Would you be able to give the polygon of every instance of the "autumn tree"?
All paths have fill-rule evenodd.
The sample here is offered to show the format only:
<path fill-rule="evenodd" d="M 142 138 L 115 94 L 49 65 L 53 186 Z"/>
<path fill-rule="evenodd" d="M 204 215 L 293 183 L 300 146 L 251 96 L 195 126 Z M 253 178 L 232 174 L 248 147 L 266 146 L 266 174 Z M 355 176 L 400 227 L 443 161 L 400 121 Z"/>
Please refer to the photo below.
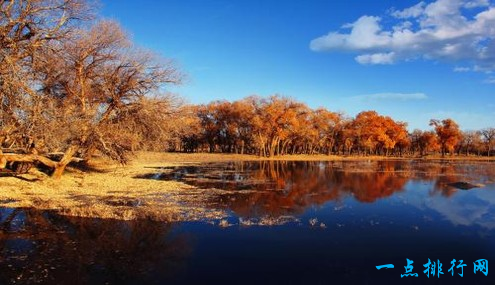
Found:
<path fill-rule="evenodd" d="M 119 144 L 125 144 L 131 151 L 140 150 L 163 151 L 168 150 L 169 146 L 177 142 L 176 139 L 186 133 L 192 132 L 191 128 L 195 128 L 194 119 L 191 119 L 191 114 L 179 96 L 168 93 L 157 96 L 144 96 L 138 99 L 133 106 L 127 106 L 128 110 L 120 114 L 114 118 L 108 123 L 103 123 L 101 127 L 102 131 L 109 137 L 114 133 L 126 133 L 125 138 L 126 142 L 120 140 Z M 86 149 L 84 159 L 88 160 L 97 148 L 93 148 L 93 152 Z M 121 158 L 126 159 L 126 157 Z"/>
<path fill-rule="evenodd" d="M 419 152 L 421 152 L 421 137 L 423 133 L 420 129 L 414 129 L 412 133 L 409 134 L 411 145 L 410 152 L 414 155 L 415 155 Z"/>
<path fill-rule="evenodd" d="M 379 124 L 379 116 L 377 112 L 373 111 L 365 111 L 358 114 L 349 127 L 350 127 L 352 136 L 353 136 L 357 146 L 358 146 L 360 151 L 365 149 L 365 152 L 371 153 L 374 151 L 377 144 L 376 133 L 380 127 Z"/>
<path fill-rule="evenodd" d="M 292 117 L 291 123 L 287 125 L 289 129 L 285 133 L 286 135 L 281 144 L 281 148 L 278 149 L 277 154 L 313 154 L 318 150 L 320 142 L 320 136 L 324 130 L 318 128 L 315 124 L 315 112 L 309 108 L 304 104 L 299 104 L 293 107 L 296 107 L 284 116 L 285 118 Z"/>
<path fill-rule="evenodd" d="M 473 152 L 480 149 L 479 148 L 481 143 L 481 132 L 479 131 L 465 131 L 461 132 L 461 139 L 458 145 L 458 154 L 462 151 L 464 151 L 465 155 L 469 155 Z"/>
<path fill-rule="evenodd" d="M 318 108 L 310 113 L 309 121 L 310 125 L 304 127 L 309 127 L 313 129 L 313 148 L 312 152 L 316 152 L 330 154 L 332 153 L 336 143 L 337 137 L 337 133 L 339 129 L 342 118 L 341 119 L 341 114 L 331 112 L 324 108 Z"/>
<path fill-rule="evenodd" d="M 273 156 L 282 152 L 288 145 L 292 141 L 289 139 L 292 133 L 293 135 L 298 125 L 302 123 L 301 119 L 306 116 L 309 110 L 305 104 L 296 101 L 292 99 L 275 95 L 265 99 L 261 99 L 257 101 L 253 101 L 255 108 L 255 114 L 253 118 L 253 123 L 255 138 L 259 151 L 260 155 L 265 156 Z"/>
<path fill-rule="evenodd" d="M 202 129 L 202 141 L 208 144 L 210 152 L 216 151 L 242 153 L 246 152 L 251 153 L 255 152 L 262 156 L 271 156 L 292 153 L 330 153 L 336 144 L 337 130 L 341 120 L 341 115 L 322 108 L 313 111 L 304 104 L 288 98 L 275 95 L 268 98 L 252 96 L 234 102 L 222 101 L 214 101 L 208 104 L 198 106 L 197 113 Z"/>
<path fill-rule="evenodd" d="M 456 122 L 451 119 L 446 119 L 441 121 L 433 119 L 430 122 L 430 126 L 434 127 L 441 149 L 442 156 L 444 157 L 446 152 L 452 153 L 455 147 L 461 139 L 461 133 L 459 127 Z"/>
<path fill-rule="evenodd" d="M 168 151 L 175 151 L 194 152 L 199 151 L 201 145 L 202 139 L 201 135 L 202 129 L 197 113 L 197 106 L 189 105 L 183 105 L 179 107 L 175 113 L 167 118 L 167 122 L 162 125 L 167 127 L 167 137 L 165 141 L 160 140 L 158 143 L 164 143 Z"/>
<path fill-rule="evenodd" d="M 400 156 L 402 156 L 406 150 L 410 148 L 411 144 L 411 142 L 408 131 L 407 130 L 407 123 L 403 122 L 395 122 L 394 126 L 391 132 L 392 132 L 391 137 L 395 142 L 395 150 L 397 150 Z"/>
<path fill-rule="evenodd" d="M 341 153 L 345 155 L 350 155 L 353 148 L 356 142 L 354 134 L 353 125 L 353 120 L 350 118 L 342 118 L 342 119 L 336 131 L 336 146 L 335 148 L 337 153 Z"/>
<path fill-rule="evenodd" d="M 158 135 L 155 131 L 161 128 L 153 122 L 164 122 L 157 117 L 166 112 L 168 103 L 155 98 L 152 103 L 146 96 L 156 93 L 163 83 L 179 83 L 182 76 L 170 62 L 161 62 L 151 54 L 134 48 L 121 28 L 114 22 L 104 21 L 98 23 L 89 29 L 80 29 L 73 32 L 68 40 L 52 45 L 47 45 L 46 50 L 36 66 L 41 78 L 42 87 L 40 97 L 43 111 L 40 117 L 44 117 L 43 127 L 50 126 L 53 133 L 57 134 L 63 156 L 55 165 L 54 176 L 59 177 L 74 155 L 79 152 L 84 153 L 89 150 L 96 149 L 113 159 L 123 162 L 127 160 L 126 154 L 133 149 L 133 143 L 143 139 L 156 139 Z M 42 133 L 40 128 L 36 133 Z M 48 141 L 44 140 L 45 144 L 49 145 Z"/>
<path fill-rule="evenodd" d="M 234 118 L 236 137 L 236 149 L 238 153 L 243 154 L 247 151 L 248 152 L 252 152 L 254 126 L 252 120 L 255 113 L 254 105 L 249 104 L 249 100 L 242 99 L 244 100 L 235 101 L 232 105 Z"/>
<path fill-rule="evenodd" d="M 216 147 L 217 139 L 217 135 L 219 132 L 219 127 L 217 123 L 215 101 L 207 105 L 202 105 L 198 106 L 197 111 L 197 115 L 201 126 L 202 136 L 209 147 L 209 152 L 214 152 Z"/>
<path fill-rule="evenodd" d="M 359 147 L 369 154 L 374 153 L 383 152 L 386 156 L 399 144 L 402 148 L 409 145 L 408 133 L 406 129 L 407 124 L 400 122 L 396 122 L 388 116 L 382 116 L 374 111 L 365 111 L 358 114 L 349 127 L 356 143 Z"/>
<path fill-rule="evenodd" d="M 485 145 L 487 150 L 488 156 L 491 156 L 491 152 L 494 147 L 495 143 L 495 128 L 486 128 L 480 131 L 483 137 Z"/>
<path fill-rule="evenodd" d="M 208 104 L 198 106 L 197 113 L 202 129 L 202 140 L 208 145 L 210 153 L 216 151 L 217 149 L 223 152 L 234 153 L 243 153 L 252 149 L 253 137 L 253 121 L 255 105 L 252 96 L 235 102 L 221 101 L 213 101 Z"/>
<path fill-rule="evenodd" d="M 127 154 L 143 140 L 154 140 L 159 138 L 163 116 L 169 109 L 170 99 L 159 97 L 159 89 L 163 84 L 180 82 L 182 75 L 170 61 L 161 60 L 150 53 L 135 48 L 116 22 L 102 21 L 90 27 L 73 27 L 61 38 L 56 41 L 45 41 L 43 45 L 31 52 L 30 63 L 31 81 L 22 86 L 15 86 L 11 88 L 13 98 L 21 100 L 23 104 L 17 104 L 19 110 L 12 114 L 24 114 L 15 121 L 14 126 L 22 130 L 22 135 L 29 138 L 29 144 L 32 149 L 30 156 L 8 156 L 11 160 L 38 161 L 53 169 L 53 177 L 57 178 L 61 176 L 69 162 L 77 155 L 88 157 L 96 150 L 109 157 L 123 163 L 127 161 Z M 51 152 L 62 152 L 61 157 L 54 160 L 44 154 Z M 150 95 L 158 96 L 152 99 Z"/>
<path fill-rule="evenodd" d="M 89 5 L 83 0 L 33 0 L 13 1 L 0 1 L 0 146 L 9 148 L 16 147 L 30 151 L 33 140 L 30 136 L 32 125 L 26 118 L 33 118 L 39 105 L 32 103 L 39 100 L 37 92 L 38 80 L 37 75 L 33 70 L 33 65 L 38 59 L 44 47 L 48 44 L 66 39 L 67 35 L 71 29 L 79 20 L 91 18 L 92 13 Z M 0 149 L 0 158 L 3 153 Z"/>
<path fill-rule="evenodd" d="M 422 156 L 438 151 L 451 152 L 464 150 L 467 154 L 474 151 L 480 151 L 480 132 L 468 132 L 460 133 L 458 126 L 451 120 L 438 121 L 432 120 L 432 125 L 437 124 L 435 131 L 414 130 L 411 134 L 407 130 L 407 124 L 379 114 L 375 111 L 363 111 L 354 118 L 349 118 L 339 113 L 331 112 L 324 108 L 312 109 L 302 103 L 290 98 L 275 95 L 266 98 L 255 96 L 251 96 L 233 102 L 225 101 L 214 101 L 203 105 L 193 106 L 197 115 L 197 133 L 183 138 L 183 142 L 200 149 L 206 145 L 211 152 L 217 151 L 233 153 L 249 153 L 267 157 L 288 154 L 360 154 L 391 155 L 418 154 Z"/>
<path fill-rule="evenodd" d="M 439 151 L 441 148 L 437 135 L 432 131 L 425 131 L 420 134 L 418 143 L 421 156 L 424 156 L 426 153 L 431 152 Z"/>

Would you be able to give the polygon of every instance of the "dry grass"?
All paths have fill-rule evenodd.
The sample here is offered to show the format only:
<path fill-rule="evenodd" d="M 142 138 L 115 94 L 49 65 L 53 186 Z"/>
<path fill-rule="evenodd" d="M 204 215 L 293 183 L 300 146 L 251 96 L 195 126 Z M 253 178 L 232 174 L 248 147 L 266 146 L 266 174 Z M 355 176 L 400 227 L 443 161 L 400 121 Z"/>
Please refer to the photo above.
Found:
<path fill-rule="evenodd" d="M 155 168 L 175 166 L 193 163 L 229 161 L 257 161 L 263 159 L 253 155 L 210 154 L 196 153 L 190 154 L 142 152 L 137 154 L 134 160 L 129 165 L 123 166 L 101 159 L 91 166 L 98 171 L 84 171 L 73 168 L 68 169 L 60 181 L 54 181 L 40 172 L 34 171 L 20 177 L 0 177 L 0 206 L 9 207 L 32 207 L 45 210 L 53 210 L 66 215 L 89 217 L 125 219 L 148 219 L 168 221 L 177 221 L 207 219 L 220 219 L 228 216 L 225 212 L 210 206 L 206 202 L 211 195 L 218 195 L 217 191 L 202 190 L 176 181 L 163 181 L 147 179 L 138 179 L 133 177 L 153 172 Z M 316 155 L 312 156 L 304 155 L 278 157 L 273 160 L 382 160 L 384 157 L 349 157 Z M 456 158 L 454 160 L 481 160 L 477 157 Z M 438 157 L 429 157 L 428 160 L 441 159 Z"/>
<path fill-rule="evenodd" d="M 171 181 L 160 181 L 148 179 L 137 179 L 133 176 L 149 173 L 153 171 L 152 167 L 164 167 L 177 165 L 176 163 L 164 162 L 158 157 L 153 161 L 143 153 L 143 157 L 139 156 L 131 165 L 123 166 L 102 160 L 91 166 L 99 171 L 85 172 L 72 168 L 68 169 L 60 181 L 54 181 L 38 171 L 32 171 L 28 174 L 17 177 L 0 177 L 0 206 L 9 207 L 35 208 L 46 210 L 53 210 L 66 215 L 88 217 L 126 219 L 125 220 L 146 218 L 156 220 L 171 221 L 194 220 L 226 217 L 225 213 L 220 210 L 213 210 L 206 205 L 206 200 L 210 194 L 204 190 L 198 189 L 179 182 Z"/>

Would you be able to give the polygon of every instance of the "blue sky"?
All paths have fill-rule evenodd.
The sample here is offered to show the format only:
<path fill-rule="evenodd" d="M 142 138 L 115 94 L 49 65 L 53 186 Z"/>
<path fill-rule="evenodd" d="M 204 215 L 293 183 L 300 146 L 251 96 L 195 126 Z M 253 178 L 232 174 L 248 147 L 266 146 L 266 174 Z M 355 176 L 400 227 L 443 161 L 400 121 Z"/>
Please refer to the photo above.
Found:
<path fill-rule="evenodd" d="M 457 121 L 463 130 L 495 127 L 495 9 L 495 3 L 488 0 L 384 1 L 340 1 L 318 0 L 296 1 L 256 0 L 216 0 L 118 1 L 102 0 L 101 16 L 120 22 L 138 45 L 152 50 L 165 57 L 174 59 L 188 76 L 186 84 L 169 90 L 183 95 L 190 103 L 204 103 L 214 100 L 234 100 L 255 94 L 263 96 L 278 94 L 292 97 L 314 108 L 321 106 L 353 116 L 364 110 L 372 110 L 409 123 L 409 129 L 429 129 L 428 123 L 431 118 L 442 119 L 450 117 Z"/>

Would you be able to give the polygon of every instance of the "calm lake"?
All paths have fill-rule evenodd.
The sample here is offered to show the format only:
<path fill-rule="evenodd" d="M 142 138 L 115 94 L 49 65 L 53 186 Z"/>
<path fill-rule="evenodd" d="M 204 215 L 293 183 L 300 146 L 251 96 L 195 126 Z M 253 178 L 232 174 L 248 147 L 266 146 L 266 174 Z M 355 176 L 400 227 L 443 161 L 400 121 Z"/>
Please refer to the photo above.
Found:
<path fill-rule="evenodd" d="M 227 210 L 229 217 L 219 221 L 169 223 L 149 221 L 123 221 L 69 217 L 28 209 L 0 209 L 0 284 L 250 284 L 495 284 L 495 273 L 475 272 L 474 262 L 483 259 L 495 267 L 495 164 L 486 162 L 466 163 L 452 162 L 397 161 L 323 162 L 282 162 L 267 161 L 218 163 L 170 168 L 150 169 L 150 174 L 135 179 L 178 180 L 188 184 L 218 192 L 206 202 L 208 207 Z M 434 276 L 423 273 L 429 260 L 442 263 L 440 277 L 437 266 Z M 405 273 L 406 259 L 413 260 L 411 273 L 418 273 L 417 277 L 400 277 Z M 394 268 L 377 270 L 375 266 L 393 264 Z M 453 277 L 450 270 L 453 258 L 457 260 Z M 465 267 L 456 267 L 462 259 Z"/>

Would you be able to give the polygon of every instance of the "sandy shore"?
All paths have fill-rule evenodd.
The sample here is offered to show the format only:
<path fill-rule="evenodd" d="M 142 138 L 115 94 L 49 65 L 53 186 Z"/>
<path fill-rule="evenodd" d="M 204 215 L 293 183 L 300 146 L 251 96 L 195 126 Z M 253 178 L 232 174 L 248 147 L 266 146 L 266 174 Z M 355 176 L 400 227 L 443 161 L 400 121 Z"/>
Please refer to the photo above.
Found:
<path fill-rule="evenodd" d="M 148 219 L 168 221 L 177 221 L 207 219 L 220 219 L 227 216 L 225 212 L 208 205 L 209 196 L 219 194 L 215 191 L 198 189 L 180 182 L 136 178 L 136 176 L 153 173 L 157 168 L 209 162 L 232 161 L 256 161 L 262 159 L 256 156 L 246 155 L 216 154 L 191 154 L 142 152 L 137 154 L 130 164 L 123 166 L 104 160 L 98 160 L 92 165 L 96 171 L 85 171 L 74 168 L 69 168 L 60 181 L 54 181 L 42 173 L 34 170 L 27 174 L 17 177 L 0 177 L 0 206 L 7 207 L 32 207 L 45 210 L 53 210 L 66 215 L 103 218 L 129 219 Z M 312 156 L 302 155 L 279 157 L 275 159 L 280 160 L 363 160 L 385 159 L 382 157 L 349 157 L 318 155 Z M 471 158 L 459 157 L 454 160 L 479 160 Z M 433 157 L 428 159 L 435 160 L 440 158 Z"/>

